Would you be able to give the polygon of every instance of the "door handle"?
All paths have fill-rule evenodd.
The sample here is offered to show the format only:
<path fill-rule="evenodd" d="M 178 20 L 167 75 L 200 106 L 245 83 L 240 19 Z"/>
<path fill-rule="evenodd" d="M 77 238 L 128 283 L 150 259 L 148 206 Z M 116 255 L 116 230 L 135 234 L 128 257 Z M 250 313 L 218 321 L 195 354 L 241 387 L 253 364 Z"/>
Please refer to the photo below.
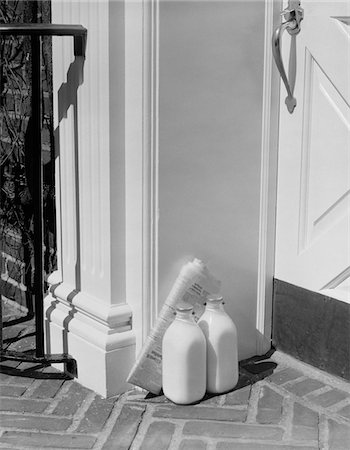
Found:
<path fill-rule="evenodd" d="M 300 23 L 304 16 L 303 8 L 300 7 L 300 0 L 289 0 L 288 7 L 282 11 L 281 15 L 284 16 L 285 21 L 274 31 L 272 39 L 272 50 L 275 62 L 285 86 L 287 93 L 285 101 L 288 111 L 292 114 L 296 106 L 297 102 L 293 95 L 294 91 L 296 72 L 296 36 L 300 31 Z M 288 71 L 288 77 L 287 77 L 282 58 L 281 51 L 281 42 L 283 33 L 286 29 L 291 36 L 291 43 L 289 64 Z"/>

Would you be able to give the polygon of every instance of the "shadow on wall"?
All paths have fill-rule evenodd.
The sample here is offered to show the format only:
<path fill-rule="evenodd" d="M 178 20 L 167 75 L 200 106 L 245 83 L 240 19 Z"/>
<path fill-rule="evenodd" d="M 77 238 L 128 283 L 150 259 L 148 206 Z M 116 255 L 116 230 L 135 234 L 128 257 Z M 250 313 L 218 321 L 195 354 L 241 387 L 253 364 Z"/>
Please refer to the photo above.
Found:
<path fill-rule="evenodd" d="M 72 124 L 74 140 L 73 145 L 73 150 L 75 189 L 75 196 L 76 244 L 77 253 L 76 258 L 75 277 L 76 275 L 76 286 L 77 290 L 80 290 L 81 284 L 80 261 L 80 238 L 79 231 L 80 227 L 79 194 L 79 139 L 78 116 L 78 90 L 80 85 L 82 85 L 84 80 L 83 73 L 85 58 L 80 56 L 75 56 L 75 59 L 68 69 L 67 76 L 67 82 L 62 84 L 58 91 L 58 127 L 54 130 L 55 140 L 56 157 L 60 156 L 60 124 L 63 119 L 67 119 L 68 111 L 72 106 L 73 110 L 73 124 Z"/>
<path fill-rule="evenodd" d="M 54 130 L 55 144 L 55 157 L 58 158 L 61 153 L 60 130 L 61 122 L 68 117 L 68 111 L 71 107 L 73 112 L 72 116 L 73 152 L 72 158 L 73 162 L 75 203 L 75 215 L 76 231 L 75 235 L 76 241 L 76 262 L 75 266 L 76 288 L 67 297 L 68 302 L 72 303 L 73 298 L 77 295 L 81 287 L 80 260 L 80 238 L 79 231 L 80 227 L 79 218 L 79 139 L 78 114 L 78 89 L 83 83 L 84 57 L 76 56 L 67 73 L 67 82 L 62 84 L 58 91 L 58 127 Z M 59 301 L 54 300 L 46 312 L 46 345 L 49 350 L 51 348 L 49 323 Z M 73 319 L 75 312 L 74 307 L 68 317 L 64 320 L 63 327 L 63 352 L 68 354 L 68 324 Z M 52 297 L 55 298 L 55 291 L 60 283 L 50 286 Z M 62 248 L 62 259 L 65 256 Z M 78 376 L 75 372 L 74 376 Z"/>

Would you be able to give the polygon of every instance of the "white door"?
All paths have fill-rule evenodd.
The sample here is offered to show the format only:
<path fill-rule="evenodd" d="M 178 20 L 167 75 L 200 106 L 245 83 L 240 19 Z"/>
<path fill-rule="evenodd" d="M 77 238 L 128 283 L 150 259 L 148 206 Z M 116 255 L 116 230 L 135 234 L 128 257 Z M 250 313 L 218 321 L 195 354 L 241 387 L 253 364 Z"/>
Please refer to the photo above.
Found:
<path fill-rule="evenodd" d="M 304 19 L 301 23 L 301 30 L 297 37 L 297 66 L 295 96 L 298 102 L 293 114 L 289 114 L 284 103 L 286 92 L 281 82 L 281 90 L 277 216 L 276 265 L 275 278 L 314 291 L 318 291 L 350 303 L 350 105 L 350 1 L 334 2 L 302 0 L 301 5 L 304 9 Z M 290 37 L 285 31 L 282 42 L 283 61 L 288 62 Z"/>

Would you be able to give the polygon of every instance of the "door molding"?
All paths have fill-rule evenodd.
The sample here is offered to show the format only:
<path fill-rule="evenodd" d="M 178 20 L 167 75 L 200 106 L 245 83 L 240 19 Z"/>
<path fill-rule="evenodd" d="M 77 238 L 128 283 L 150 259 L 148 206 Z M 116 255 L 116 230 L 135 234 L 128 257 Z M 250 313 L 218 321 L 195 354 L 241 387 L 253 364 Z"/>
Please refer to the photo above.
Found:
<path fill-rule="evenodd" d="M 278 126 L 279 84 L 279 78 L 274 67 L 271 42 L 271 37 L 279 19 L 280 6 L 274 0 L 265 0 L 265 14 L 264 21 L 265 25 L 264 48 L 263 106 L 262 115 L 261 156 L 260 204 L 259 227 L 258 270 L 256 329 L 257 333 L 256 346 L 257 354 L 262 354 L 269 350 L 271 342 L 272 310 L 272 300 L 274 265 L 275 237 L 275 212 L 277 197 L 277 170 Z"/>
<path fill-rule="evenodd" d="M 158 314 L 158 242 L 159 192 L 158 173 L 159 151 L 159 0 L 143 0 L 143 7 L 143 112 L 143 245 L 143 281 L 142 285 L 143 297 L 143 342 L 154 324 Z"/>
<path fill-rule="evenodd" d="M 140 0 L 133 2 L 125 2 L 125 49 L 126 117 L 125 121 L 126 199 L 126 297 L 133 310 L 133 328 L 135 332 L 137 345 L 136 351 L 139 352 L 157 316 L 158 302 L 158 177 L 158 29 L 158 18 L 159 0 Z"/>

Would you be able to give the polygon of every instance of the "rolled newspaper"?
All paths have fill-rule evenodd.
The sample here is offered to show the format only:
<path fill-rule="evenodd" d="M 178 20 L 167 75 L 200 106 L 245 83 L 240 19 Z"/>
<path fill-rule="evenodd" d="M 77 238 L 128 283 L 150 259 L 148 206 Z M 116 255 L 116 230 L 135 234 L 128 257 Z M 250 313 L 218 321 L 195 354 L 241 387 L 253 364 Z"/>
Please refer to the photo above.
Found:
<path fill-rule="evenodd" d="M 200 317 L 204 311 L 204 304 L 209 294 L 214 294 L 219 292 L 221 283 L 211 274 L 205 264 L 197 258 L 183 266 L 169 294 L 162 307 L 154 327 L 147 338 L 143 347 L 126 381 L 143 388 L 154 394 L 159 394 L 162 387 L 162 340 L 165 332 L 174 319 L 174 313 L 179 302 L 184 301 L 191 303 L 193 305 L 196 319 Z"/>

